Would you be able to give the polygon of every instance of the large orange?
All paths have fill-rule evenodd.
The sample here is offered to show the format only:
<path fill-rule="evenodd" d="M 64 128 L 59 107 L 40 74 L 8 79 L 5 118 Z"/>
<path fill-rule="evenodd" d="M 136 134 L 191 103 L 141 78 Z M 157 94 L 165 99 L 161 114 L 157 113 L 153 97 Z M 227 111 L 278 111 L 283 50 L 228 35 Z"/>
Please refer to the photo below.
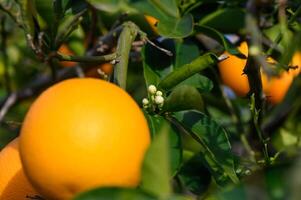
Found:
<path fill-rule="evenodd" d="M 249 91 L 249 87 L 247 75 L 243 74 L 243 70 L 246 64 L 246 59 L 239 58 L 226 52 L 224 53 L 229 56 L 229 58 L 219 63 L 218 65 L 221 77 L 223 83 L 228 86 L 239 96 L 245 96 Z M 273 104 L 277 104 L 281 102 L 285 96 L 293 80 L 294 75 L 298 73 L 291 70 L 288 72 L 282 72 L 279 76 L 268 78 L 265 73 L 261 73 L 262 79 L 263 90 L 266 96 L 268 101 Z M 248 56 L 248 47 L 246 42 L 242 42 L 238 48 L 245 56 Z M 292 62 L 293 65 L 300 65 L 299 61 L 301 54 L 295 53 Z M 271 63 L 275 62 L 271 57 L 266 60 Z"/>
<path fill-rule="evenodd" d="M 75 194 L 94 187 L 105 186 L 136 187 L 140 180 L 141 166 L 145 152 L 150 142 L 150 135 L 146 119 L 137 104 L 126 92 L 115 85 L 105 81 L 89 78 L 77 78 L 64 81 L 53 86 L 42 93 L 32 105 L 24 120 L 20 137 L 20 145 L 21 159 L 27 176 L 37 190 L 49 200 L 64 200 L 72 198 Z"/>
<path fill-rule="evenodd" d="M 18 138 L 8 144 L 0 153 L 0 200 L 28 200 L 27 196 L 28 197 L 33 197 L 37 196 L 37 192 L 33 188 L 29 182 L 24 174 L 21 163 L 19 155 Z"/>
<path fill-rule="evenodd" d="M 66 44 L 62 44 L 64 45 L 61 45 L 58 51 L 59 52 L 66 55 L 74 55 L 74 54 L 69 48 Z M 76 65 L 76 62 L 66 61 L 61 61 L 60 64 L 64 67 L 72 67 Z"/>

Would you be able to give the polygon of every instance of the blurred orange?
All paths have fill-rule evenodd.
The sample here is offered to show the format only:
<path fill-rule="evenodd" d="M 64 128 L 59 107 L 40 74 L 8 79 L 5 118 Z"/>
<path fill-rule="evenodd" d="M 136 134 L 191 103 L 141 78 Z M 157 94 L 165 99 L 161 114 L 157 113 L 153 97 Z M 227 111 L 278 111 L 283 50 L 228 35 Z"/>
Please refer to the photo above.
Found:
<path fill-rule="evenodd" d="M 62 44 L 60 48 L 58 49 L 58 53 L 59 52 L 66 55 L 74 55 L 74 54 L 69 48 L 66 44 Z M 72 67 L 76 65 L 76 62 L 66 61 L 61 61 L 60 64 L 64 67 Z"/>
<path fill-rule="evenodd" d="M 149 24 L 155 33 L 158 33 L 157 26 L 156 26 L 158 22 L 159 21 L 155 18 L 149 15 L 144 15 L 146 20 Z"/>
<path fill-rule="evenodd" d="M 99 69 L 107 75 L 111 75 L 113 72 L 113 65 L 110 63 L 105 63 L 91 68 L 85 72 L 86 77 L 92 77 L 96 78 L 100 77 L 99 73 L 98 72 Z"/>
<path fill-rule="evenodd" d="M 230 54 L 227 52 L 223 52 L 230 57 L 218 64 L 219 69 L 221 78 L 223 83 L 228 86 L 239 96 L 245 96 L 249 91 L 249 85 L 247 75 L 243 74 L 243 70 L 246 64 L 247 60 L 238 57 Z M 295 75 L 299 74 L 300 68 L 297 70 L 291 70 L 287 72 L 286 71 L 282 72 L 279 76 L 268 78 L 266 74 L 262 73 L 261 72 L 262 80 L 263 91 L 266 96 L 268 101 L 273 104 L 277 104 L 281 102 L 285 96 L 292 82 Z M 296 65 L 301 66 L 301 53 L 297 51 L 294 55 L 292 59 L 292 65 Z M 246 42 L 242 42 L 238 48 L 240 52 L 246 56 L 248 56 L 248 47 Z M 268 58 L 266 62 L 275 63 L 275 62 L 272 58 Z"/>

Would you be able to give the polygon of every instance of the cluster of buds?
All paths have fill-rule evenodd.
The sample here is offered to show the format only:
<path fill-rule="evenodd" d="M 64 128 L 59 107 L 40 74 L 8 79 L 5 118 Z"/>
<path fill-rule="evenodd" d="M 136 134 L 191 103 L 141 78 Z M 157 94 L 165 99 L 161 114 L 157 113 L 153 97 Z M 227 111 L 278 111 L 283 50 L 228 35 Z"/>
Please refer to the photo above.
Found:
<path fill-rule="evenodd" d="M 163 107 L 164 103 L 164 99 L 162 91 L 158 90 L 157 90 L 156 86 L 152 85 L 149 85 L 148 90 L 148 98 L 143 98 L 142 102 L 143 106 L 144 109 L 153 108 L 151 109 L 156 110 L 157 107 L 159 110 Z"/>

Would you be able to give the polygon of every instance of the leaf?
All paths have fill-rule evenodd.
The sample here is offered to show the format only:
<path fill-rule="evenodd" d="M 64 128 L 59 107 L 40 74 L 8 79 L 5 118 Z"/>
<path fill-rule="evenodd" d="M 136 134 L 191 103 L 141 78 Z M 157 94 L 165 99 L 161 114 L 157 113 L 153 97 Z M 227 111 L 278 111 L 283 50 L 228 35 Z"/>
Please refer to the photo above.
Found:
<path fill-rule="evenodd" d="M 219 176 L 227 175 L 234 183 L 238 183 L 239 181 L 235 172 L 234 165 L 234 160 L 233 156 L 231 152 L 231 147 L 226 131 L 217 123 L 211 119 L 207 116 L 199 112 L 195 111 L 183 111 L 181 112 L 174 113 L 175 118 L 183 125 L 186 130 L 193 133 L 196 138 L 200 143 L 203 147 L 202 153 L 206 161 L 209 168 L 212 172 L 217 182 L 223 184 L 224 178 Z"/>
<path fill-rule="evenodd" d="M 167 55 L 153 46 L 149 44 L 146 44 L 143 50 L 143 65 L 148 66 L 148 68 L 157 74 L 157 78 L 153 73 L 152 78 L 148 77 L 146 78 L 157 83 L 161 80 L 160 79 L 164 77 L 168 74 L 173 71 L 173 58 Z M 171 39 L 167 39 L 159 42 L 155 42 L 157 43 L 155 44 L 163 48 L 171 51 L 174 52 L 174 43 Z"/>
<path fill-rule="evenodd" d="M 99 10 L 109 12 L 117 12 L 120 8 L 120 6 L 122 2 L 122 0 L 87 0 L 88 4 L 89 3 L 94 7 Z"/>
<path fill-rule="evenodd" d="M 180 172 L 178 173 L 178 177 L 182 183 L 183 184 L 184 184 L 186 189 L 195 194 L 199 195 L 206 191 L 211 181 L 211 176 L 209 171 L 205 167 L 202 163 L 203 163 L 202 157 L 199 154 L 193 157 L 182 166 Z"/>
<path fill-rule="evenodd" d="M 187 85 L 180 85 L 175 88 L 167 98 L 163 108 L 164 111 L 169 112 L 175 112 L 184 110 L 195 109 L 201 111 L 203 111 L 204 107 L 204 105 L 202 97 L 198 90 L 194 87 Z"/>
<path fill-rule="evenodd" d="M 99 189 L 94 189 L 80 194 L 73 199 L 76 200 L 142 200 L 140 199 L 147 200 L 154 200 L 158 199 L 140 190 L 136 189 L 116 188 L 97 188 Z"/>
<path fill-rule="evenodd" d="M 179 19 L 180 17 L 178 8 L 175 0 L 135 0 L 137 1 L 133 1 L 132 6 L 136 7 L 137 9 L 138 10 L 144 14 L 150 15 L 153 16 L 159 20 L 170 18 L 175 18 Z"/>
<path fill-rule="evenodd" d="M 131 4 L 142 13 L 148 15 L 152 16 L 158 20 L 158 30 L 159 34 L 167 38 L 181 38 L 186 37 L 191 34 L 192 34 L 193 30 L 193 26 L 194 22 L 191 14 L 187 14 L 181 17 L 178 9 L 175 0 L 138 0 L 140 1 L 135 1 Z"/>
<path fill-rule="evenodd" d="M 208 78 L 204 76 L 199 74 L 196 74 L 179 83 L 178 86 L 183 85 L 187 85 L 192 86 L 198 89 L 199 89 L 199 91 L 204 93 L 206 92 L 210 92 L 212 90 L 213 86 L 213 82 Z"/>
<path fill-rule="evenodd" d="M 165 13 L 167 15 L 173 18 L 179 18 L 179 11 L 177 7 L 176 0 L 148 0 L 159 9 Z"/>
<path fill-rule="evenodd" d="M 176 19 L 178 18 L 159 19 L 158 26 L 157 25 L 159 34 L 165 37 L 170 38 L 183 38 L 188 36 L 192 34 L 193 30 L 194 24 L 193 18 L 191 14 L 187 14 L 182 17 L 183 18 Z"/>
<path fill-rule="evenodd" d="M 201 25 L 199 25 L 195 27 L 196 32 L 205 34 L 213 39 L 214 39 L 222 45 L 223 45 L 224 49 L 231 54 L 239 56 L 243 58 L 245 58 L 245 56 L 238 51 L 235 46 L 230 43 L 225 37 L 223 34 L 212 28 L 207 26 Z"/>
<path fill-rule="evenodd" d="M 182 160 L 182 159 L 181 139 L 175 127 L 169 125 L 168 123 L 169 130 L 168 136 L 169 138 L 169 155 L 170 161 L 169 165 L 170 165 L 171 176 L 173 176 L 177 171 L 179 167 Z M 165 124 L 167 124 L 167 121 L 162 116 L 156 115 L 154 116 L 146 114 L 146 117 L 148 121 L 148 123 L 150 127 L 152 138 L 156 138 L 157 137 L 161 127 Z"/>
<path fill-rule="evenodd" d="M 174 66 L 174 68 L 178 68 L 184 65 L 185 64 L 189 63 L 193 60 L 197 58 L 200 54 L 198 47 L 196 44 L 190 41 L 186 41 L 182 42 L 177 41 L 176 44 L 175 50 L 176 50 Z"/>
<path fill-rule="evenodd" d="M 142 178 L 141 189 L 149 193 L 162 198 L 169 196 L 171 194 L 170 177 L 170 168 L 168 160 L 169 160 L 169 142 L 168 135 L 170 127 L 164 122 L 161 126 L 157 135 L 153 140 L 151 145 L 146 154 L 142 169 Z"/>
<path fill-rule="evenodd" d="M 160 88 L 164 90 L 169 90 L 174 87 L 181 82 L 204 69 L 212 66 L 216 64 L 217 60 L 216 56 L 214 54 L 208 53 L 201 56 L 200 56 L 191 62 L 191 63 L 183 65 L 182 67 L 178 68 L 168 75 L 160 82 L 159 87 Z"/>
<path fill-rule="evenodd" d="M 223 9 L 219 9 L 214 12 L 212 12 L 206 16 L 202 18 L 199 22 L 199 25 L 204 25 L 218 30 L 224 33 L 236 33 L 243 29 L 245 25 L 245 21 L 243 20 L 245 17 L 245 12 L 243 9 L 237 8 L 227 8 Z M 234 19 L 243 19 L 241 20 L 232 20 Z"/>
<path fill-rule="evenodd" d="M 39 14 L 45 22 L 49 23 L 53 21 L 54 19 L 53 5 L 53 1 L 51 0 L 35 0 L 36 4 L 37 10 Z"/>
<path fill-rule="evenodd" d="M 160 78 L 159 74 L 156 73 L 146 61 L 146 57 L 147 55 L 145 53 L 145 48 L 147 47 L 144 47 L 142 51 L 143 66 L 143 70 L 145 82 L 147 86 L 152 85 L 150 84 L 156 85 L 160 82 Z"/>

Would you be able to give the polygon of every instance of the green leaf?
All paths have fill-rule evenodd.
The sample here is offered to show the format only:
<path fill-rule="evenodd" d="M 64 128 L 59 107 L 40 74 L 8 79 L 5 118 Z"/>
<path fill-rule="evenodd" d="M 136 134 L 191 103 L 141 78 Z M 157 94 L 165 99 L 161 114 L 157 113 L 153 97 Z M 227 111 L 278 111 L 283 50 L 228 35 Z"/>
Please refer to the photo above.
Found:
<path fill-rule="evenodd" d="M 237 48 L 228 41 L 223 34 L 211 27 L 202 25 L 199 25 L 195 27 L 196 32 L 205 34 L 206 35 L 210 37 L 220 43 L 224 47 L 225 51 L 229 52 L 231 54 L 239 56 L 243 58 L 245 58 L 245 56 L 238 51 Z"/>
<path fill-rule="evenodd" d="M 219 9 L 214 12 L 212 12 L 206 16 L 202 18 L 199 22 L 199 25 L 204 25 L 218 30 L 224 33 L 236 33 L 243 29 L 245 25 L 244 20 L 245 16 L 245 12 L 243 9 L 237 8 L 226 8 L 224 9 Z M 233 19 L 237 19 L 237 20 L 235 20 Z M 242 19 L 240 20 L 238 20 L 238 19 Z"/>
<path fill-rule="evenodd" d="M 193 157 L 185 163 L 184 164 L 181 168 L 180 172 L 178 173 L 178 177 L 182 183 L 183 184 L 184 184 L 186 189 L 195 194 L 199 195 L 205 192 L 209 185 L 211 181 L 211 177 L 210 172 L 206 168 L 203 163 L 202 157 L 199 154 Z"/>
<path fill-rule="evenodd" d="M 167 55 L 153 46 L 149 44 L 147 44 L 143 49 L 142 54 L 143 60 L 143 64 L 144 66 L 150 68 L 147 70 L 150 70 L 154 72 L 150 74 L 147 74 L 146 81 L 149 82 L 159 83 L 160 80 L 168 74 L 173 71 L 173 58 Z M 174 43 L 172 40 L 168 39 L 164 40 L 157 44 L 157 45 L 161 47 L 169 50 L 173 52 L 174 50 Z"/>
<path fill-rule="evenodd" d="M 170 18 L 180 18 L 179 11 L 175 0 L 137 0 L 139 1 L 134 1 L 134 3 L 132 5 L 138 9 L 136 10 L 138 10 L 144 14 L 150 15 L 153 16 L 159 20 Z"/>
<path fill-rule="evenodd" d="M 200 145 L 203 146 L 201 151 L 208 166 L 211 171 L 217 182 L 217 183 L 224 184 L 226 177 L 222 177 L 225 175 L 229 178 L 235 183 L 238 183 L 239 181 L 235 172 L 234 165 L 234 160 L 233 156 L 231 152 L 231 147 L 226 131 L 217 123 L 211 119 L 207 116 L 199 112 L 195 111 L 182 111 L 174 114 L 175 118 L 184 126 L 186 130 L 193 134 L 193 137 L 200 142 Z"/>
<path fill-rule="evenodd" d="M 197 58 L 200 54 L 199 48 L 198 47 L 195 43 L 188 41 L 181 42 L 177 41 L 176 44 L 175 50 L 176 50 L 175 56 L 175 60 L 174 67 L 177 68 L 181 67 L 182 66 L 185 64 L 189 63 L 193 60 Z"/>
<path fill-rule="evenodd" d="M 45 22 L 49 23 L 53 21 L 54 19 L 53 5 L 53 1 L 51 0 L 35 0 L 36 2 L 36 4 L 37 10 L 39 14 Z"/>
<path fill-rule="evenodd" d="M 168 75 L 160 82 L 159 87 L 160 88 L 164 90 L 169 90 L 171 89 L 186 79 L 199 72 L 203 70 L 216 64 L 218 60 L 217 61 L 217 57 L 214 54 L 208 53 L 197 58 L 190 63 L 188 64 L 183 65 L 182 67 L 178 68 Z"/>
<path fill-rule="evenodd" d="M 158 26 L 157 25 L 159 34 L 165 37 L 170 38 L 183 38 L 188 36 L 192 34 L 193 30 L 194 24 L 193 18 L 191 14 L 187 14 L 180 18 L 173 18 L 159 19 Z"/>
<path fill-rule="evenodd" d="M 180 85 L 175 88 L 167 98 L 164 105 L 163 110 L 169 112 L 173 112 L 185 110 L 194 109 L 201 111 L 203 111 L 204 107 L 202 96 L 196 88 L 188 85 Z"/>
<path fill-rule="evenodd" d="M 136 189 L 116 188 L 97 188 L 99 189 L 95 189 L 82 193 L 77 196 L 72 200 L 142 200 L 140 199 L 147 200 L 154 200 L 158 199 L 140 190 Z"/>
<path fill-rule="evenodd" d="M 112 12 L 117 12 L 120 8 L 120 6 L 122 2 L 122 0 L 87 0 L 88 4 L 89 3 L 97 9 L 103 11 L 110 12 L 114 13 Z"/>
<path fill-rule="evenodd" d="M 156 85 L 160 82 L 160 78 L 159 74 L 156 73 L 146 61 L 146 55 L 147 57 L 145 50 L 146 47 L 145 46 L 142 50 L 143 67 L 143 70 L 145 82 L 147 86 L 152 85 L 150 84 Z"/>
<path fill-rule="evenodd" d="M 168 135 L 169 139 L 169 146 L 168 144 L 169 150 L 169 158 L 170 162 L 169 163 L 170 167 L 171 175 L 172 176 L 176 173 L 179 167 L 182 160 L 182 159 L 181 139 L 176 128 L 167 123 L 166 118 L 165 120 L 162 116 L 156 115 L 154 116 L 146 114 L 146 116 L 151 132 L 152 138 L 156 138 L 157 137 L 160 130 L 164 124 L 169 127 L 169 131 Z"/>
<path fill-rule="evenodd" d="M 194 22 L 191 14 L 187 14 L 181 17 L 178 9 L 175 0 L 141 0 L 133 3 L 132 5 L 138 10 L 142 13 L 155 17 L 158 21 L 158 30 L 159 34 L 167 38 L 181 38 L 186 37 L 191 34 L 192 34 L 193 30 L 193 26 Z"/>
<path fill-rule="evenodd" d="M 196 74 L 179 83 L 178 86 L 183 85 L 187 85 L 192 86 L 198 89 L 199 89 L 199 91 L 204 93 L 209 92 L 212 90 L 213 86 L 213 82 L 208 78 L 204 76 L 199 74 Z"/>
<path fill-rule="evenodd" d="M 148 0 L 159 9 L 165 13 L 167 15 L 173 18 L 179 18 L 180 14 L 179 13 L 179 9 L 178 11 L 176 0 Z"/>
<path fill-rule="evenodd" d="M 165 123 L 163 123 L 160 128 L 153 140 L 151 145 L 146 154 L 142 169 L 142 178 L 141 189 L 149 193 L 161 198 L 165 198 L 171 194 L 170 177 L 170 168 L 168 160 L 170 159 L 169 156 L 170 155 L 168 145 L 169 147 L 169 138 L 168 133 L 169 135 L 170 127 Z"/>

